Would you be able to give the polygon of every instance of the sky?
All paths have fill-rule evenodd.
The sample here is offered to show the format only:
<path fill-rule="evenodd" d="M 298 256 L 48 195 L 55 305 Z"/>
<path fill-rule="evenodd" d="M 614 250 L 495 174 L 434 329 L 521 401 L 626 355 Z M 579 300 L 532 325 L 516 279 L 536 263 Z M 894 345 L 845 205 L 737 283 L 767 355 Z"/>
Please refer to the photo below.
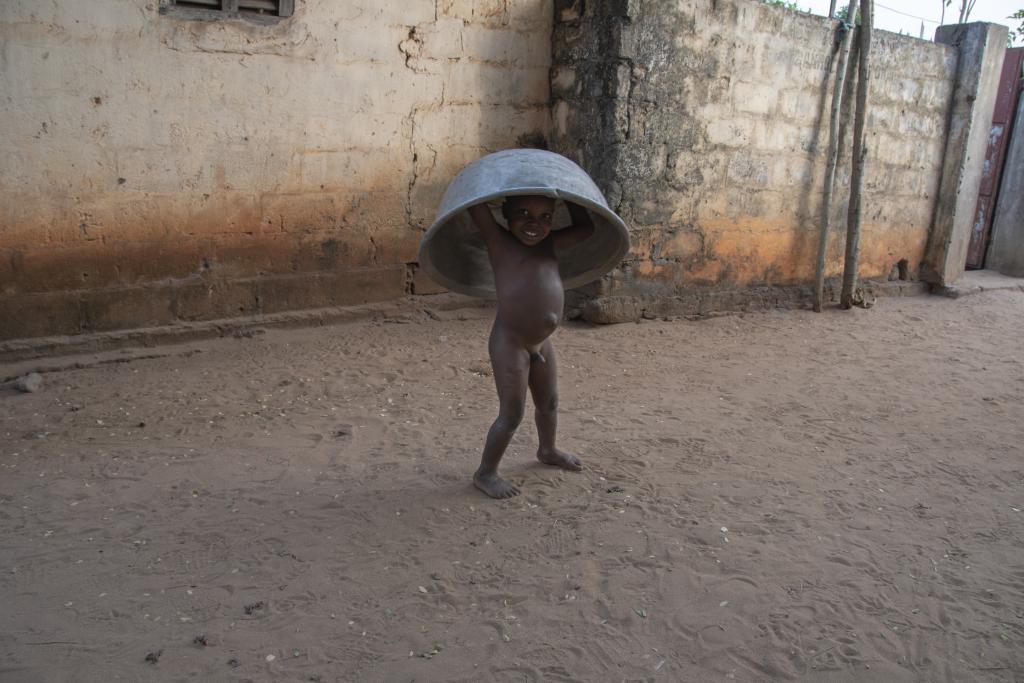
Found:
<path fill-rule="evenodd" d="M 898 33 L 902 32 L 916 37 L 920 35 L 922 22 L 924 25 L 924 38 L 933 39 L 935 28 L 939 25 L 944 0 L 885 0 L 880 3 L 876 0 L 874 4 L 876 15 L 874 25 L 878 28 Z M 1017 10 L 1024 8 L 1024 0 L 977 0 L 968 21 L 983 21 L 1003 24 L 1013 29 L 1019 26 L 1020 20 L 1015 21 L 1006 18 Z M 815 14 L 828 16 L 830 0 L 796 0 L 800 9 Z M 959 16 L 960 0 L 954 0 L 945 10 L 945 23 L 956 23 Z M 1024 46 L 1024 36 L 1020 36 L 1013 45 Z M 837 8 L 845 4 L 850 0 L 837 0 Z"/>

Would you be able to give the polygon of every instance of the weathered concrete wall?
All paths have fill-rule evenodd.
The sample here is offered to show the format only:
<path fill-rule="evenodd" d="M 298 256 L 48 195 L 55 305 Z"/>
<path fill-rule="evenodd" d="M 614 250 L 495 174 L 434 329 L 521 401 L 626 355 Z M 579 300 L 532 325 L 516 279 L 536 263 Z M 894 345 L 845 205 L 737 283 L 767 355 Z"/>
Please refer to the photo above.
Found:
<path fill-rule="evenodd" d="M 564 0 L 556 4 L 553 75 L 552 147 L 578 160 L 597 180 L 633 231 L 633 249 L 626 268 L 606 284 L 606 292 L 645 292 L 664 295 L 685 285 L 733 286 L 802 284 L 813 280 L 828 139 L 828 115 L 836 60 L 833 55 L 834 21 L 745 0 L 690 0 L 666 4 L 631 0 L 581 3 Z M 958 52 L 950 47 L 880 31 L 874 40 L 860 276 L 885 278 L 903 260 L 907 276 L 914 277 L 924 254 L 942 167 L 947 119 Z M 851 121 L 846 117 L 826 274 L 840 275 L 849 185 Z M 851 102 L 857 74 L 851 58 L 846 102 Z"/>
<path fill-rule="evenodd" d="M 268 25 L 240 19 L 197 21 L 159 12 L 168 0 L 100 0 L 42 3 L 32 0 L 3 0 L 0 11 L 0 339 L 104 330 L 389 299 L 428 285 L 414 274 L 417 243 L 448 180 L 458 168 L 483 153 L 543 139 L 548 130 L 551 0 L 353 0 L 299 0 L 293 17 Z"/>
<path fill-rule="evenodd" d="M 1008 150 L 996 208 L 993 220 L 992 237 L 987 259 L 987 267 L 1000 273 L 1016 277 L 1024 277 L 1024 97 L 1020 97 L 1018 103 L 1010 146 Z"/>
<path fill-rule="evenodd" d="M 940 27 L 936 30 L 936 41 L 954 46 L 959 52 L 958 66 L 950 111 L 943 170 L 939 190 L 939 198 L 922 269 L 923 278 L 938 285 L 950 285 L 964 272 L 978 197 L 984 171 L 984 161 L 991 133 L 992 121 L 1007 41 L 1007 28 L 1002 25 L 975 23 Z"/>

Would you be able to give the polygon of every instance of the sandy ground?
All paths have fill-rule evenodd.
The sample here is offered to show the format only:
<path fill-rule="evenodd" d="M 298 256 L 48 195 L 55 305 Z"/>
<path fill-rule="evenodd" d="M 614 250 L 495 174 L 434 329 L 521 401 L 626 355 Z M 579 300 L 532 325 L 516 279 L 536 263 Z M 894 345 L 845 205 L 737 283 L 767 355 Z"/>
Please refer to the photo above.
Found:
<path fill-rule="evenodd" d="M 0 681 L 1017 681 L 1024 672 L 1024 293 L 994 292 L 962 299 L 884 299 L 872 310 L 758 313 L 699 321 L 656 321 L 604 327 L 566 326 L 556 333 L 562 391 L 561 444 L 586 460 L 583 474 L 565 473 L 536 463 L 533 424 L 521 428 L 502 469 L 525 493 L 509 502 L 488 500 L 469 484 L 496 401 L 486 358 L 487 310 L 424 315 L 92 356 L 37 363 L 52 367 L 40 392 L 0 394 Z"/>

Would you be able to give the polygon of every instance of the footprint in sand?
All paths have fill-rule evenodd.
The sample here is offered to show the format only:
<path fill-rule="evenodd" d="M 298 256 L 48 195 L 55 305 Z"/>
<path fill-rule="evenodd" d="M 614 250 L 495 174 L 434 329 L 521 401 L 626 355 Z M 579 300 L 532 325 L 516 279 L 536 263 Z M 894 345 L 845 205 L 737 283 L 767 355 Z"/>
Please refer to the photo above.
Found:
<path fill-rule="evenodd" d="M 337 424 L 330 434 L 331 438 L 336 441 L 346 442 L 352 439 L 353 431 L 353 426 L 349 424 Z"/>

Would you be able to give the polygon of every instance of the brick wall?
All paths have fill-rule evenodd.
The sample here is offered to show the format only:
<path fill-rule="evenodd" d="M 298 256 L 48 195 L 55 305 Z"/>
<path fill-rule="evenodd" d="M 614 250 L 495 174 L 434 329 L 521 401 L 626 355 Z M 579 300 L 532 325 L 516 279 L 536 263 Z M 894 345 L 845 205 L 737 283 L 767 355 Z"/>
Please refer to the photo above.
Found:
<path fill-rule="evenodd" d="M 633 248 L 625 266 L 605 284 L 609 292 L 664 292 L 697 285 L 726 287 L 807 283 L 813 280 L 828 141 L 829 110 L 837 60 L 833 51 L 835 22 L 749 0 L 698 0 L 676 3 L 626 1 L 581 3 L 565 0 L 556 4 L 552 82 L 552 147 L 576 159 L 594 175 L 633 232 Z M 904 259 L 910 276 L 915 276 L 925 250 L 941 174 L 949 104 L 956 74 L 957 52 L 953 47 L 877 31 L 872 50 L 873 80 L 870 94 L 860 276 L 884 278 Z M 845 118 L 826 274 L 840 275 L 849 185 L 851 123 Z M 856 76 L 852 57 L 846 101 L 852 103 Z"/>

